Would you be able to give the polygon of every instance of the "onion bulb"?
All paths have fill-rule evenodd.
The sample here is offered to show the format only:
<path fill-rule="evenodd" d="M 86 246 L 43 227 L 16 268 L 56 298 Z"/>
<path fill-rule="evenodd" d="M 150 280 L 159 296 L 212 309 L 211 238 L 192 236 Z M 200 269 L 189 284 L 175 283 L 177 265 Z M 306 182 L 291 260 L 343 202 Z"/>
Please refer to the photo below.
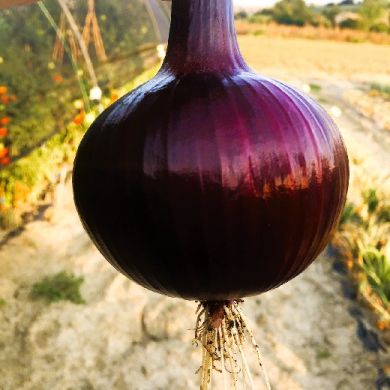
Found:
<path fill-rule="evenodd" d="M 247 66 L 240 53 L 235 33 L 231 0 L 173 0 L 171 27 L 167 55 L 159 72 L 153 79 L 120 99 L 97 118 L 82 140 L 75 161 L 73 179 L 75 203 L 85 229 L 106 259 L 123 274 L 143 286 L 158 293 L 200 302 L 196 339 L 207 347 L 203 361 L 202 388 L 207 388 L 210 378 L 207 373 L 217 360 L 229 359 L 239 352 L 240 339 L 248 330 L 239 307 L 241 298 L 266 292 L 283 284 L 305 270 L 325 247 L 336 227 L 345 202 L 349 174 L 347 154 L 338 130 L 329 115 L 312 99 L 284 83 L 256 74 Z"/>

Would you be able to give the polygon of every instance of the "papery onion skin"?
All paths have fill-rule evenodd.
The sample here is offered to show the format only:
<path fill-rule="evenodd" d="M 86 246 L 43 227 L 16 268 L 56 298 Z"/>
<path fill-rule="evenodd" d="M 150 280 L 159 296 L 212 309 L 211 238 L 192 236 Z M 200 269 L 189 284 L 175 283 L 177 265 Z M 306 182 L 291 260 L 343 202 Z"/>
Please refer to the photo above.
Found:
<path fill-rule="evenodd" d="M 75 202 L 85 228 L 104 256 L 120 271 L 144 287 L 166 295 L 199 300 L 229 300 L 262 293 L 288 281 L 306 269 L 325 247 L 338 223 L 345 201 L 348 184 L 348 157 L 338 130 L 326 112 L 313 100 L 285 84 L 256 75 L 249 70 L 240 56 L 235 38 L 220 31 L 217 35 L 225 49 L 217 51 L 214 47 L 215 41 L 206 39 L 207 24 L 215 32 L 221 27 L 232 30 L 232 6 L 230 0 L 174 0 L 170 41 L 167 59 L 157 76 L 113 105 L 96 120 L 83 139 L 76 157 L 73 177 Z M 198 18 L 209 22 L 197 26 Z M 208 54 L 201 60 L 202 50 Z M 198 39 L 193 38 L 198 29 Z"/>

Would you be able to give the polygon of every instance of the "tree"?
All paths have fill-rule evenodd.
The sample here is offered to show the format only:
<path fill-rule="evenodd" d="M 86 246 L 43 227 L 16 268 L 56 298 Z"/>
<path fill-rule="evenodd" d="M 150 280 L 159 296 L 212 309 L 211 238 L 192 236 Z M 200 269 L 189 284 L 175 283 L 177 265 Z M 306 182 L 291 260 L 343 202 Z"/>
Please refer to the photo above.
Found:
<path fill-rule="evenodd" d="M 341 11 L 339 6 L 332 4 L 334 5 L 329 5 L 324 8 L 322 12 L 323 16 L 329 21 L 332 26 L 333 27 L 337 26 L 335 21 L 336 17 L 340 12 Z"/>
<path fill-rule="evenodd" d="M 372 27 L 385 12 L 386 4 L 384 0 L 364 0 L 359 10 L 359 13 L 362 19 L 362 27 L 368 30 Z"/>
<path fill-rule="evenodd" d="M 360 25 L 360 23 L 358 20 L 350 18 L 348 18 L 339 23 L 339 27 L 343 29 L 359 29 Z"/>
<path fill-rule="evenodd" d="M 302 26 L 311 22 L 313 18 L 313 13 L 303 0 L 281 0 L 277 2 L 273 8 L 273 17 L 276 22 L 281 24 L 294 25 Z"/>
<path fill-rule="evenodd" d="M 238 20 L 244 20 L 248 18 L 248 13 L 245 11 L 244 10 L 237 12 L 235 15 L 235 19 Z"/>

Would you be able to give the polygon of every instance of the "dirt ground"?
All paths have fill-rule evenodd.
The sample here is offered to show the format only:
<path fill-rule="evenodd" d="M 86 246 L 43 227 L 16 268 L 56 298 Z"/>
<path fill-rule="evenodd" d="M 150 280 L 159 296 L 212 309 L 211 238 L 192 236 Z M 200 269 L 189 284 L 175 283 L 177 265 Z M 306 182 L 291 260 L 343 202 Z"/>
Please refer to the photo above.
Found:
<path fill-rule="evenodd" d="M 200 350 L 191 345 L 195 316 L 195 303 L 161 297 L 145 290 L 121 276 L 102 258 L 83 231 L 73 205 L 70 184 L 68 184 L 52 209 L 50 220 L 38 220 L 27 224 L 22 232 L 0 243 L 0 297 L 6 302 L 0 309 L 0 390 L 67 390 L 92 389 L 139 390 L 198 389 L 198 377 L 194 374 L 200 363 Z M 262 296 L 246 300 L 244 307 L 260 346 L 273 388 L 280 390 L 369 390 L 389 388 L 389 380 L 386 376 L 389 357 L 365 313 L 354 298 L 354 293 L 333 254 L 326 252 L 303 274 L 288 284 Z M 375 119 L 362 115 L 346 97 L 350 91 L 360 90 L 362 82 L 390 77 L 390 47 L 382 46 L 277 39 L 245 37 L 239 39 L 251 66 L 271 76 L 279 77 L 303 89 L 315 82 L 320 88 L 314 94 L 333 115 L 344 136 L 351 158 L 360 162 L 352 167 L 352 182 L 361 179 L 362 172 L 389 174 L 390 136 Z M 78 305 L 61 301 L 50 305 L 30 298 L 30 291 L 33 283 L 65 269 L 85 277 L 81 292 L 87 304 Z M 255 389 L 263 389 L 254 354 L 250 355 L 249 363 L 255 374 Z M 221 378 L 217 378 L 214 389 L 221 389 Z"/>
<path fill-rule="evenodd" d="M 259 37 L 248 35 L 239 37 L 239 42 L 243 55 L 254 69 L 262 73 L 273 73 L 280 74 L 284 77 L 293 76 L 303 77 L 321 77 L 331 80 L 336 76 L 355 81 L 370 83 L 374 81 L 390 83 L 390 45 L 377 45 L 370 43 L 356 43 L 299 39 L 274 38 L 263 36 Z"/>

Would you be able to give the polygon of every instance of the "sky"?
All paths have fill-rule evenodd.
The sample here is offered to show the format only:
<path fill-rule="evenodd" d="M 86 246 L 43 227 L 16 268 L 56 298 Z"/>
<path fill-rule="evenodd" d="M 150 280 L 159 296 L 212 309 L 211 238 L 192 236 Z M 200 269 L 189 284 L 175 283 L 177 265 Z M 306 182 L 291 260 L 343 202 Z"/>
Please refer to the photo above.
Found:
<path fill-rule="evenodd" d="M 259 8 L 268 6 L 272 6 L 276 1 L 277 0 L 234 0 L 235 5 L 241 7 L 249 7 L 254 8 L 258 7 Z M 306 0 L 307 4 L 324 5 L 328 3 L 332 1 L 330 0 Z M 337 2 L 339 1 L 334 1 Z"/>

